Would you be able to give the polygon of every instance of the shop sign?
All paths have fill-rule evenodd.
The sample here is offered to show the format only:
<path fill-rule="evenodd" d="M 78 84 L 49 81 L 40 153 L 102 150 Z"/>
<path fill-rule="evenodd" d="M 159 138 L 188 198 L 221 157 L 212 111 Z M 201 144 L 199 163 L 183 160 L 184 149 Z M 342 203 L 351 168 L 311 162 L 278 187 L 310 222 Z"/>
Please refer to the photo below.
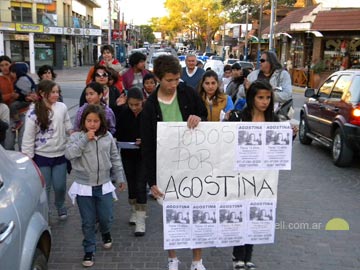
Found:
<path fill-rule="evenodd" d="M 301 23 L 291 23 L 290 26 L 290 30 L 293 31 L 305 31 L 310 29 L 311 27 L 311 23 L 309 22 L 305 22 Z"/>
<path fill-rule="evenodd" d="M 84 29 L 82 28 L 72 28 L 68 27 L 70 28 L 64 28 L 64 34 L 67 35 L 84 35 Z"/>
<path fill-rule="evenodd" d="M 13 34 L 9 36 L 10 40 L 25 41 L 29 41 L 29 36 L 27 35 L 23 35 Z"/>
<path fill-rule="evenodd" d="M 43 25 L 39 24 L 28 24 L 22 23 L 24 24 L 18 24 L 17 22 L 16 27 L 16 31 L 21 32 L 37 32 L 41 33 L 45 30 L 44 29 Z"/>
<path fill-rule="evenodd" d="M 63 33 L 63 28 L 61 27 L 44 27 L 44 33 L 49 34 L 58 34 L 62 35 Z"/>
<path fill-rule="evenodd" d="M 102 34 L 102 33 L 101 29 L 91 29 L 87 28 L 85 29 L 84 30 L 84 34 L 88 36 L 101 36 Z"/>
<path fill-rule="evenodd" d="M 40 34 L 36 34 L 34 37 L 34 40 L 37 42 L 55 42 L 55 36 L 51 35 Z"/>
<path fill-rule="evenodd" d="M 15 29 L 15 23 L 12 23 L 0 22 L 0 30 L 5 30 L 14 31 Z"/>
<path fill-rule="evenodd" d="M 34 3 L 51 4 L 53 3 L 53 0 L 34 0 Z"/>

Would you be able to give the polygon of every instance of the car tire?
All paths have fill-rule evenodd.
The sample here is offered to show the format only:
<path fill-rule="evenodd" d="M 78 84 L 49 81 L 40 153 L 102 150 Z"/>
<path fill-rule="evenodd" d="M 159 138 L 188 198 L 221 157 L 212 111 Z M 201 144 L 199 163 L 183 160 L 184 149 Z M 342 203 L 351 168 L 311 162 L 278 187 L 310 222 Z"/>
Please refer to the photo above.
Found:
<path fill-rule="evenodd" d="M 351 164 L 353 157 L 353 150 L 347 146 L 347 145 L 344 138 L 345 137 L 343 133 L 339 127 L 335 132 L 333 140 L 332 148 L 332 152 L 333 162 L 336 166 L 343 167 L 348 166 Z"/>
<path fill-rule="evenodd" d="M 34 270 L 48 270 L 47 259 L 44 254 L 41 250 L 37 248 L 34 255 L 31 269 Z"/>
<path fill-rule="evenodd" d="M 312 143 L 312 139 L 307 136 L 308 131 L 308 127 L 305 119 L 302 115 L 299 125 L 299 140 L 302 144 L 307 145 L 311 144 Z"/>

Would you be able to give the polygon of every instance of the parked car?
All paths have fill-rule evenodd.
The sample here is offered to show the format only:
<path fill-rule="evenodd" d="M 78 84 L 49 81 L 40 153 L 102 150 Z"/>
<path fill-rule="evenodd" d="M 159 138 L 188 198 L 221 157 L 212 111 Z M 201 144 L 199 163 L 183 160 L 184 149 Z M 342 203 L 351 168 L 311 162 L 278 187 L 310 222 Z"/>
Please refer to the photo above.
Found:
<path fill-rule="evenodd" d="M 238 59 L 234 58 L 229 58 L 224 61 L 224 65 L 228 65 L 227 64 L 231 65 L 237 62 L 238 61 L 240 61 Z"/>
<path fill-rule="evenodd" d="M 244 68 L 249 70 L 250 71 L 256 70 L 255 69 L 255 67 L 253 63 L 252 62 L 242 61 L 237 61 L 237 64 L 238 62 L 243 70 Z"/>
<path fill-rule="evenodd" d="M 154 61 L 158 56 L 163 55 L 171 55 L 171 53 L 170 52 L 162 51 L 161 52 L 157 52 L 152 54 L 149 61 L 147 61 L 148 66 L 148 70 L 152 72 L 153 72 L 153 67 Z"/>
<path fill-rule="evenodd" d="M 222 61 L 218 60 L 214 60 L 211 59 L 207 60 L 203 68 L 205 69 L 203 70 L 207 70 L 209 69 L 213 70 L 218 74 L 219 78 L 222 78 L 223 74 L 224 65 Z"/>
<path fill-rule="evenodd" d="M 306 89 L 305 94 L 308 99 L 303 106 L 300 112 L 299 139 L 302 144 L 311 144 L 312 141 L 316 141 L 332 149 L 332 158 L 335 165 L 340 166 L 347 166 L 351 164 L 354 154 L 360 150 L 360 70 L 350 69 L 336 72 L 329 76 L 316 92 L 314 89 Z"/>
<path fill-rule="evenodd" d="M 11 151 L 7 151 L 0 145 L 0 253 L 0 269 L 23 270 L 35 269 L 42 270 L 47 269 L 47 262 L 50 254 L 51 244 L 51 237 L 50 228 L 48 222 L 48 205 L 45 187 L 45 181 L 38 168 L 32 160 L 20 152 Z"/>

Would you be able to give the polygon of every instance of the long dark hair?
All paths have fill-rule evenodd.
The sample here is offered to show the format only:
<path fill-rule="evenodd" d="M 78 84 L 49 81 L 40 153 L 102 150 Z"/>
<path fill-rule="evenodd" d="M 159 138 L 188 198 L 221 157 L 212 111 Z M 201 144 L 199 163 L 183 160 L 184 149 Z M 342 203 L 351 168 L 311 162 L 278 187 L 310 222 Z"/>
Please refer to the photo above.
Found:
<path fill-rule="evenodd" d="M 271 67 L 271 75 L 275 70 L 282 69 L 282 65 L 281 64 L 277 58 L 276 54 L 274 52 L 270 51 L 266 51 L 261 54 L 265 54 L 267 56 L 267 60 L 269 63 Z"/>
<path fill-rule="evenodd" d="M 38 85 L 36 92 L 39 98 L 35 102 L 35 113 L 41 130 L 44 131 L 48 129 L 50 124 L 50 117 L 49 117 L 52 112 L 51 108 L 48 107 L 44 101 L 43 98 L 48 98 L 53 88 L 57 85 L 54 81 L 46 80 L 42 80 Z M 44 97 L 41 96 L 43 95 Z"/>
<path fill-rule="evenodd" d="M 242 113 L 242 120 L 245 121 L 252 121 L 252 111 L 254 107 L 254 103 L 255 97 L 260 90 L 267 90 L 271 92 L 271 98 L 270 103 L 268 107 L 265 111 L 264 113 L 266 122 L 276 121 L 276 118 L 274 112 L 274 96 L 273 92 L 272 87 L 267 81 L 261 80 L 256 80 L 256 81 L 252 83 L 246 93 L 246 100 L 247 104 Z"/>
<path fill-rule="evenodd" d="M 99 116 L 100 122 L 100 128 L 96 131 L 95 135 L 98 136 L 104 135 L 106 134 L 108 129 L 107 127 L 107 123 L 104 108 L 103 110 L 102 106 L 93 104 L 89 104 L 85 109 L 81 117 L 80 126 L 80 130 L 86 132 L 87 132 L 87 130 L 85 126 L 85 121 L 87 116 L 91 113 L 97 114 Z"/>
<path fill-rule="evenodd" d="M 206 98 L 206 92 L 203 86 L 202 85 L 204 82 L 206 78 L 208 78 L 212 77 L 217 81 L 218 85 L 213 98 L 212 99 L 213 104 L 216 105 L 217 105 L 219 100 L 225 98 L 225 97 L 220 90 L 219 84 L 220 85 L 217 73 L 216 72 L 212 70 L 209 70 L 205 72 L 198 86 L 198 87 L 199 94 L 205 102 Z"/>

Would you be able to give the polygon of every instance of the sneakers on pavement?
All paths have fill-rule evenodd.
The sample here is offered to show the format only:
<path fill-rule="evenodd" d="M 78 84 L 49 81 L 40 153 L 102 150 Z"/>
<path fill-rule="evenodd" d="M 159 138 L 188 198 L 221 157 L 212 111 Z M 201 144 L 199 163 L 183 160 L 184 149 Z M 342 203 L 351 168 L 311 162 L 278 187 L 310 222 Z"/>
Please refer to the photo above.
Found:
<path fill-rule="evenodd" d="M 180 262 L 177 258 L 168 258 L 168 270 L 178 270 L 178 266 Z"/>
<path fill-rule="evenodd" d="M 245 270 L 245 265 L 244 261 L 233 261 L 233 270 Z"/>
<path fill-rule="evenodd" d="M 110 232 L 104 234 L 102 234 L 103 246 L 104 249 L 110 249 L 112 246 L 112 240 Z"/>
<path fill-rule="evenodd" d="M 246 265 L 246 269 L 251 270 L 253 270 L 257 268 L 255 264 L 251 262 L 247 262 Z"/>
<path fill-rule="evenodd" d="M 202 264 L 202 260 L 198 261 L 193 261 L 191 265 L 191 270 L 206 270 L 205 266 Z"/>
<path fill-rule="evenodd" d="M 64 206 L 63 208 L 58 209 L 58 216 L 60 220 L 66 220 L 68 215 L 67 214 L 67 210 Z"/>
<path fill-rule="evenodd" d="M 92 267 L 94 264 L 94 253 L 92 252 L 86 252 L 83 259 L 82 264 L 85 267 Z"/>

